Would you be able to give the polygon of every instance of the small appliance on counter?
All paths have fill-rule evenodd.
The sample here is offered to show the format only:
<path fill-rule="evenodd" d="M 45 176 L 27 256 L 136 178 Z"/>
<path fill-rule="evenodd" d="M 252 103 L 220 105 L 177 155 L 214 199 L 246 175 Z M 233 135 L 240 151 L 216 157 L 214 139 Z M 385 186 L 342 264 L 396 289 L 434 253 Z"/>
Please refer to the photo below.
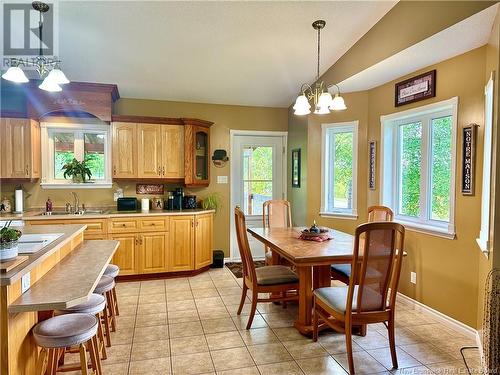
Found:
<path fill-rule="evenodd" d="M 182 210 L 183 206 L 183 201 L 184 193 L 183 188 L 176 188 L 174 192 L 173 193 L 173 210 Z"/>
<path fill-rule="evenodd" d="M 183 199 L 183 208 L 186 209 L 196 209 L 197 207 L 197 205 L 196 196 L 192 195 L 185 195 Z"/>
<path fill-rule="evenodd" d="M 172 192 L 168 192 L 168 194 L 167 198 L 164 202 L 164 210 L 173 210 L 174 204 L 174 197 Z"/>
<path fill-rule="evenodd" d="M 137 211 L 138 209 L 138 202 L 136 198 L 134 197 L 123 197 L 117 199 L 117 210 L 120 211 Z"/>

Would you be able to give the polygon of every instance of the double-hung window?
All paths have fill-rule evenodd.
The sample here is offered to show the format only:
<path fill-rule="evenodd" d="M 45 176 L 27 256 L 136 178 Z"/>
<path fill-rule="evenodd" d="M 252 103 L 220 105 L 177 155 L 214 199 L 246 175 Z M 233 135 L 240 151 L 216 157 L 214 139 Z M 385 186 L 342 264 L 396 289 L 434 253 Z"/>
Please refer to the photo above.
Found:
<path fill-rule="evenodd" d="M 357 217 L 357 154 L 358 122 L 353 122 L 326 124 L 322 124 L 322 185 L 321 208 L 320 215 L 325 216 L 355 218 Z"/>
<path fill-rule="evenodd" d="M 456 130 L 457 116 L 457 97 L 449 100 L 387 116 L 382 116 L 382 174 L 382 203 L 392 208 L 396 219 L 411 228 L 432 234 L 453 238 L 455 234 L 454 223 Z"/>
<path fill-rule="evenodd" d="M 42 159 L 42 186 L 49 188 L 65 187 L 84 188 L 111 187 L 111 173 L 110 169 L 111 143 L 109 125 L 85 124 L 41 123 Z M 71 177 L 64 178 L 63 166 L 74 159 L 85 161 L 92 174 L 88 184 L 74 183 Z"/>

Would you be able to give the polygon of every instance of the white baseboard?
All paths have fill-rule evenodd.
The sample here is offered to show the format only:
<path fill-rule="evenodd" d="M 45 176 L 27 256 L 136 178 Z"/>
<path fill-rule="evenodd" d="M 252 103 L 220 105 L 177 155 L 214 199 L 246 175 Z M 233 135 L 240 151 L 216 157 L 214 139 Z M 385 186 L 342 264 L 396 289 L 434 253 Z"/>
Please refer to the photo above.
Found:
<path fill-rule="evenodd" d="M 479 343 L 479 335 L 477 330 L 465 324 L 442 313 L 428 306 L 405 295 L 399 292 L 398 291 L 397 299 L 402 303 L 412 307 L 418 311 L 423 311 L 428 313 L 432 315 L 435 319 L 439 321 L 445 325 L 455 330 L 459 331 L 468 337 L 474 339 Z"/>

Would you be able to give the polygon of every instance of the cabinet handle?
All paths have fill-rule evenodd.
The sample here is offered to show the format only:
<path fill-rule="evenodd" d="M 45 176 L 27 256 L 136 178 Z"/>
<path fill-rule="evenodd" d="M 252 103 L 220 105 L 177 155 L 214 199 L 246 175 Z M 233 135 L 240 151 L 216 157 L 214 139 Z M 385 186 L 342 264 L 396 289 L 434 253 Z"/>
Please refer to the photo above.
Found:
<path fill-rule="evenodd" d="M 194 222 L 195 221 L 191 220 L 191 227 L 194 227 Z"/>
<path fill-rule="evenodd" d="M 163 166 L 162 170 L 162 174 L 165 175 L 165 166 Z"/>
<path fill-rule="evenodd" d="M 144 244 L 143 243 L 143 237 L 141 234 L 140 239 L 140 245 Z"/>
<path fill-rule="evenodd" d="M 26 176 L 29 176 L 29 166 L 30 165 L 26 164 Z"/>
<path fill-rule="evenodd" d="M 161 168 L 162 167 L 158 166 L 158 175 L 162 176 L 161 175 Z"/>
<path fill-rule="evenodd" d="M 114 165 L 113 168 L 113 175 L 116 175 L 116 165 Z"/>
<path fill-rule="evenodd" d="M 135 245 L 138 245 L 138 239 L 139 238 L 135 237 Z"/>

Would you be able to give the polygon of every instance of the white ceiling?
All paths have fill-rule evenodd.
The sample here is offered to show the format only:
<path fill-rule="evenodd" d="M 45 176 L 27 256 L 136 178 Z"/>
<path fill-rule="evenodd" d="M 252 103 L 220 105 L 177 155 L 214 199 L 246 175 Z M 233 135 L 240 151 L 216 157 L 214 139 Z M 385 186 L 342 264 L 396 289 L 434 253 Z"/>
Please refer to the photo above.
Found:
<path fill-rule="evenodd" d="M 498 3 L 488 8 L 396 54 L 362 71 L 339 83 L 340 88 L 342 92 L 354 92 L 370 89 L 391 81 L 415 71 L 448 59 L 484 45 L 488 42 L 494 20 L 497 12 Z"/>
<path fill-rule="evenodd" d="M 301 83 L 314 81 L 316 66 L 316 35 L 310 24 L 317 19 L 326 19 L 327 25 L 322 34 L 322 73 L 329 67 L 395 5 L 396 1 L 264 2 L 206 2 L 84 1 L 70 2 L 60 1 L 59 6 L 59 54 L 63 61 L 63 69 L 72 81 L 117 83 L 122 97 L 243 105 L 288 107 L 300 89 Z"/>

